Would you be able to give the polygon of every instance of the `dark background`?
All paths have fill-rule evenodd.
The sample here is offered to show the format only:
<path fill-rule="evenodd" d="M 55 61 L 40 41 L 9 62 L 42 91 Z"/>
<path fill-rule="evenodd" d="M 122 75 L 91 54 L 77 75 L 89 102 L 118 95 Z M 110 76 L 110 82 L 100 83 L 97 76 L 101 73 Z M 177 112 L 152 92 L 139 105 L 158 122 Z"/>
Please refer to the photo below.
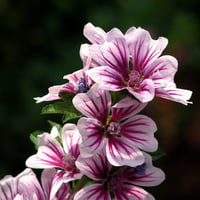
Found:
<path fill-rule="evenodd" d="M 158 126 L 158 130 L 156 134 L 161 146 L 168 155 L 154 163 L 166 172 L 166 181 L 158 187 L 148 189 L 159 200 L 192 200 L 200 199 L 200 135 L 199 131 L 200 115 L 199 91 L 200 57 L 199 35 L 200 26 L 198 1 L 192 0 L 188 1 L 180 0 L 109 0 L 79 0 L 18 0 L 0 0 L 0 66 L 1 71 L 0 80 L 0 150 L 1 154 L 0 161 L 0 179 L 7 174 L 18 175 L 25 167 L 24 163 L 27 157 L 35 153 L 34 147 L 29 139 L 30 133 L 37 129 L 49 131 L 49 126 L 47 122 L 48 117 L 40 115 L 40 110 L 45 104 L 35 104 L 33 97 L 42 96 L 47 93 L 47 87 L 64 83 L 63 76 L 83 67 L 79 56 L 79 50 L 81 43 L 87 42 L 82 33 L 83 27 L 87 22 L 91 22 L 107 31 L 114 27 L 118 27 L 124 32 L 131 26 L 140 26 L 150 31 L 155 40 L 159 35 L 169 38 L 169 44 L 164 53 L 175 56 L 179 62 L 179 69 L 175 80 L 178 87 L 193 90 L 193 105 L 185 106 L 157 98 L 149 104 L 146 110 L 149 116 L 155 120 Z"/>

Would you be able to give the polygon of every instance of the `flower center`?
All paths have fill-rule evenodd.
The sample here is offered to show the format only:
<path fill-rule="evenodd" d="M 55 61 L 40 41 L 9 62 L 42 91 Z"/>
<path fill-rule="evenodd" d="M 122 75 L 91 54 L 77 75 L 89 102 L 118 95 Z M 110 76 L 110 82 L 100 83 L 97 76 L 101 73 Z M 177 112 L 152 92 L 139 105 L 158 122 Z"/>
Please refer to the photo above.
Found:
<path fill-rule="evenodd" d="M 120 134 L 121 128 L 119 124 L 120 123 L 115 122 L 111 122 L 106 126 L 105 130 L 106 128 L 105 132 L 107 137 L 108 136 L 111 135 L 115 136 L 120 137 Z"/>
<path fill-rule="evenodd" d="M 71 155 L 69 154 L 67 154 L 63 156 L 62 161 L 63 165 L 64 165 L 66 170 L 69 171 L 74 171 L 76 169 L 75 162 L 76 159 Z"/>
<path fill-rule="evenodd" d="M 78 89 L 80 93 L 86 93 L 87 92 L 89 88 L 86 81 L 83 77 L 81 77 L 78 83 Z"/>
<path fill-rule="evenodd" d="M 139 90 L 139 85 L 142 80 L 143 80 L 143 76 L 137 71 L 134 70 L 130 72 L 129 77 L 128 86 L 134 88 L 135 90 Z"/>
<path fill-rule="evenodd" d="M 110 185 L 111 185 L 113 191 L 118 191 L 120 194 L 122 187 L 123 183 L 121 179 L 121 177 L 117 176 L 113 176 L 110 181 Z"/>

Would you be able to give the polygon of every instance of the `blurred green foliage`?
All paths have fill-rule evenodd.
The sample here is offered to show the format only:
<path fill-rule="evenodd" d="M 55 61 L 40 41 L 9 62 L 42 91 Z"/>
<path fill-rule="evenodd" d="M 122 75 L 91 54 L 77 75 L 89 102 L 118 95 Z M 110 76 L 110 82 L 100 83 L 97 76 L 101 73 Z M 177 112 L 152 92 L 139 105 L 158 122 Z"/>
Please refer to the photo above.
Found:
<path fill-rule="evenodd" d="M 91 22 L 107 31 L 116 26 L 125 32 L 130 26 L 140 26 L 149 30 L 155 39 L 159 36 L 166 36 L 169 40 L 169 44 L 165 52 L 176 57 L 179 62 L 179 71 L 176 77 L 176 81 L 179 87 L 190 89 L 194 91 L 193 100 L 195 106 L 187 107 L 169 102 L 158 100 L 147 110 L 158 124 L 158 136 L 163 146 L 168 152 L 167 158 L 159 163 L 167 174 L 167 181 L 158 189 L 152 189 L 157 198 L 162 200 L 169 199 L 197 199 L 198 191 L 197 186 L 200 182 L 196 177 L 200 176 L 199 169 L 200 165 L 196 158 L 200 155 L 200 137 L 198 133 L 198 126 L 200 115 L 198 91 L 200 66 L 200 43 L 199 38 L 200 26 L 198 1 L 194 0 L 186 1 L 174 0 L 71 0 L 0 0 L 0 64 L 1 68 L 0 89 L 0 110 L 1 138 L 0 150 L 1 154 L 0 169 L 0 178 L 7 174 L 15 175 L 24 169 L 26 158 L 35 152 L 34 146 L 29 140 L 29 134 L 37 129 L 48 130 L 47 116 L 40 116 L 41 107 L 46 104 L 35 104 L 33 97 L 42 96 L 47 93 L 47 87 L 64 83 L 61 77 L 82 67 L 81 61 L 79 57 L 79 48 L 81 44 L 87 42 L 82 33 L 83 27 L 87 22 Z"/>

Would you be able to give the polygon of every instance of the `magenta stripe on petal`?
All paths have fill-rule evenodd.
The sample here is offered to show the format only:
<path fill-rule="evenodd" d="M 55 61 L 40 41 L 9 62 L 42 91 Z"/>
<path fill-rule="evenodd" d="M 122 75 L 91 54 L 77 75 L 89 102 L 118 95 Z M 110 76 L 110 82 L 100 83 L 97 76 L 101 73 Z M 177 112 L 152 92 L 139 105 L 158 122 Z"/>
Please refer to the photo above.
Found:
<path fill-rule="evenodd" d="M 87 186 L 82 189 L 76 193 L 75 198 L 74 196 L 74 200 L 84 200 L 82 199 L 87 200 L 111 200 L 111 199 L 110 195 L 108 191 L 105 187 L 104 185 L 100 184 L 93 184 L 88 186 Z"/>
<path fill-rule="evenodd" d="M 84 150 L 85 151 L 90 154 L 93 154 L 102 148 L 104 144 L 104 140 L 103 133 L 101 126 L 101 125 L 97 120 L 90 118 L 86 118 L 82 117 L 84 118 L 80 118 L 78 122 L 78 126 L 80 133 L 82 136 L 82 142 L 81 146 L 82 150 L 82 154 Z"/>
<path fill-rule="evenodd" d="M 134 146 L 133 145 L 130 141 L 125 138 L 118 138 L 114 137 L 116 138 L 109 139 L 108 143 L 106 146 L 106 154 L 109 161 L 112 165 L 116 166 L 127 165 L 133 167 L 134 167 L 143 163 L 144 161 L 144 157 L 142 152 Z"/>

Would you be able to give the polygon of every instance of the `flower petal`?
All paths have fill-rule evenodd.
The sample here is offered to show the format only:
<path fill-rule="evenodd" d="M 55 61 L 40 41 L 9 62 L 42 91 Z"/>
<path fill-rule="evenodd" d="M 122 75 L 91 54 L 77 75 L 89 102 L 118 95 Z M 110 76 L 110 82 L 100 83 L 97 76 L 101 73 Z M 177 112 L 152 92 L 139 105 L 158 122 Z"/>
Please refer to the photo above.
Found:
<path fill-rule="evenodd" d="M 94 80 L 94 82 L 98 83 L 99 87 L 105 90 L 114 91 L 118 91 L 123 89 L 127 86 L 123 83 L 123 79 L 124 79 L 118 71 L 107 66 L 103 66 L 99 67 L 93 68 L 85 72 Z"/>
<path fill-rule="evenodd" d="M 18 190 L 19 194 L 24 194 L 22 195 L 26 198 L 24 199 L 35 199 L 33 198 L 34 194 L 37 198 L 38 199 L 45 199 L 42 189 L 38 180 L 35 174 L 32 170 L 27 168 L 21 173 L 17 176 L 18 182 Z"/>
<path fill-rule="evenodd" d="M 152 160 L 151 156 L 145 153 L 144 152 L 145 160 L 145 173 L 143 174 L 135 173 L 135 169 L 133 168 L 128 167 L 124 168 L 123 172 L 122 173 L 123 181 L 132 184 L 142 186 L 154 186 L 158 185 L 164 181 L 165 177 L 165 176 L 164 172 L 160 169 L 152 165 Z"/>
<path fill-rule="evenodd" d="M 56 194 L 56 199 L 59 200 L 64 200 L 68 199 L 68 198 L 70 194 L 70 185 L 67 183 L 63 183 L 60 188 L 58 192 Z M 52 200 L 54 200 L 53 198 Z"/>
<path fill-rule="evenodd" d="M 90 200 L 111 200 L 111 198 L 109 192 L 104 185 L 100 184 L 93 184 L 88 186 L 87 186 L 80 190 L 75 194 L 74 200 L 84 200 L 82 199 L 87 200 L 85 199 Z"/>
<path fill-rule="evenodd" d="M 81 173 L 77 168 L 76 171 L 68 172 L 66 172 L 63 176 L 63 182 L 66 183 L 70 182 L 71 181 L 81 179 L 81 178 L 83 175 L 82 171 Z"/>
<path fill-rule="evenodd" d="M 102 149 L 105 144 L 103 133 L 101 126 L 101 125 L 96 119 L 88 118 L 82 117 L 84 118 L 80 118 L 78 122 L 78 128 L 82 137 L 81 151 L 80 152 L 82 156 L 87 157 L 92 155 L 100 151 L 100 149 Z"/>
<path fill-rule="evenodd" d="M 94 84 L 92 87 L 87 93 L 81 93 L 76 95 L 72 100 L 75 107 L 78 110 L 86 116 L 89 117 L 97 119 L 102 122 L 106 122 L 105 121 L 110 111 L 111 99 L 109 92 L 103 90 L 98 87 L 98 85 Z"/>
<path fill-rule="evenodd" d="M 36 103 L 40 103 L 46 101 L 51 101 L 61 99 L 59 96 L 59 92 L 62 90 L 64 90 L 65 84 L 61 85 L 53 86 L 48 89 L 49 91 L 50 92 L 46 95 L 42 97 L 37 97 L 33 98 L 36 100 Z"/>
<path fill-rule="evenodd" d="M 26 165 L 33 168 L 48 168 L 57 167 L 65 169 L 65 164 L 64 166 L 62 158 L 63 160 L 64 153 L 61 146 L 56 139 L 52 138 L 49 133 L 43 133 L 43 134 L 38 136 L 40 141 L 40 143 L 38 143 L 42 146 L 39 146 L 37 154 L 30 157 L 26 160 Z"/>
<path fill-rule="evenodd" d="M 70 187 L 68 183 L 63 183 L 63 176 L 65 172 L 61 170 L 51 169 L 44 169 L 42 173 L 42 177 L 41 179 L 44 192 L 46 194 L 46 198 L 50 200 L 54 200 L 55 198 L 61 200 L 65 200 L 70 194 Z"/>
<path fill-rule="evenodd" d="M 105 66 L 111 68 L 119 73 L 122 78 L 123 76 L 123 79 L 127 79 L 129 75 L 129 54 L 128 47 L 126 43 L 125 39 L 121 33 L 121 38 L 119 33 L 118 35 L 120 36 L 118 37 L 109 42 L 105 42 L 104 44 L 100 45 L 92 45 L 90 48 L 90 54 L 94 62 L 96 62 L 96 65 L 99 66 Z"/>
<path fill-rule="evenodd" d="M 77 161 L 76 160 L 76 165 L 80 170 L 83 174 L 91 178 L 91 179 L 98 180 L 103 180 L 107 178 L 107 173 L 111 170 L 112 166 L 111 165 L 108 161 L 106 157 L 105 152 L 103 149 L 102 151 L 97 154 L 94 155 L 86 159 L 83 157 L 79 157 Z"/>
<path fill-rule="evenodd" d="M 146 105 L 146 103 L 141 103 L 131 98 L 127 97 L 125 97 L 113 106 L 112 107 L 112 120 L 115 121 L 121 121 L 126 119 L 132 116 L 133 116 L 141 111 Z"/>
<path fill-rule="evenodd" d="M 17 188 L 17 180 L 13 177 L 10 175 L 5 176 L 3 179 L 0 180 L 0 199 L 3 200 L 7 200 L 14 199 L 14 198 L 17 194 L 18 193 Z"/>
<path fill-rule="evenodd" d="M 128 166 L 134 167 L 143 163 L 144 162 L 144 158 L 143 154 L 139 149 L 132 145 L 132 144 L 128 139 L 120 137 L 114 137 L 111 139 L 110 137 L 106 146 L 106 154 L 109 161 L 112 165 L 117 166 L 127 165 Z"/>
<path fill-rule="evenodd" d="M 173 87 L 168 87 L 164 88 L 157 88 L 156 91 L 156 95 L 162 98 L 166 99 L 186 105 L 191 102 L 189 101 L 192 95 L 192 91 L 184 89 L 181 89 Z"/>
<path fill-rule="evenodd" d="M 143 115 L 137 115 L 130 118 L 121 124 L 121 129 L 120 134 L 123 138 L 124 137 L 132 143 L 132 145 L 136 147 L 145 151 L 149 151 L 151 152 L 155 151 L 158 147 L 158 141 L 155 139 L 154 134 L 154 133 L 157 129 L 156 125 L 154 121 L 148 117 Z"/>
<path fill-rule="evenodd" d="M 138 88 L 133 88 L 129 86 L 127 86 L 127 90 L 134 96 L 143 103 L 145 103 L 151 101 L 154 97 L 155 93 L 154 84 L 152 80 L 150 79 L 145 79 L 139 84 Z"/>
<path fill-rule="evenodd" d="M 53 168 L 51 169 L 47 169 L 43 170 L 41 177 L 41 181 L 42 183 L 43 189 L 47 199 L 53 199 L 55 196 L 57 192 L 63 183 L 62 180 L 63 175 L 64 171 L 59 170 L 58 172 L 57 170 Z"/>
<path fill-rule="evenodd" d="M 129 185 L 124 185 L 124 187 L 119 191 L 120 190 L 116 190 L 114 191 L 115 199 L 116 200 L 154 200 L 154 197 L 146 191 L 143 189 L 135 186 Z"/>
<path fill-rule="evenodd" d="M 86 68 L 86 70 L 93 67 L 92 64 L 91 60 L 92 61 L 90 54 L 89 56 L 89 47 L 92 45 L 86 44 L 82 44 L 80 48 L 80 52 L 79 53 L 85 70 Z"/>
<path fill-rule="evenodd" d="M 106 36 L 106 34 L 104 30 L 98 27 L 96 27 L 91 23 L 87 23 L 84 27 L 83 33 L 86 38 L 92 43 L 95 43 L 99 44 L 104 43 Z"/>
<path fill-rule="evenodd" d="M 137 27 L 131 27 L 126 31 L 125 35 L 126 41 L 128 45 L 128 47 L 130 47 L 132 39 L 132 37 L 134 33 L 134 31 L 138 30 L 135 28 Z"/>
<path fill-rule="evenodd" d="M 14 198 L 14 200 L 24 200 L 24 199 L 23 195 L 17 194 Z M 3 200 L 5 199 L 0 199 Z M 37 199 L 37 198 L 36 197 L 36 199 Z"/>
<path fill-rule="evenodd" d="M 174 57 L 170 56 L 163 56 L 159 58 L 156 61 L 149 65 L 145 67 L 144 72 L 144 77 L 152 79 L 156 88 L 160 87 L 164 87 L 168 82 L 173 82 L 174 80 L 174 76 L 177 70 L 178 64 L 177 60 Z"/>
<path fill-rule="evenodd" d="M 159 37 L 157 40 L 153 40 L 150 35 L 149 32 L 141 28 L 139 28 L 133 32 L 132 37 L 132 38 L 129 37 L 130 48 L 129 48 L 132 55 L 133 68 L 139 72 L 140 72 L 148 65 L 155 61 L 160 55 L 167 45 L 168 41 L 167 39 L 163 37 Z"/>
<path fill-rule="evenodd" d="M 62 135 L 63 147 L 66 154 L 70 154 L 71 155 L 75 158 L 77 158 L 79 156 L 80 152 L 79 146 L 81 142 L 81 136 L 77 127 L 75 124 L 68 123 L 64 125 L 62 129 Z"/>

